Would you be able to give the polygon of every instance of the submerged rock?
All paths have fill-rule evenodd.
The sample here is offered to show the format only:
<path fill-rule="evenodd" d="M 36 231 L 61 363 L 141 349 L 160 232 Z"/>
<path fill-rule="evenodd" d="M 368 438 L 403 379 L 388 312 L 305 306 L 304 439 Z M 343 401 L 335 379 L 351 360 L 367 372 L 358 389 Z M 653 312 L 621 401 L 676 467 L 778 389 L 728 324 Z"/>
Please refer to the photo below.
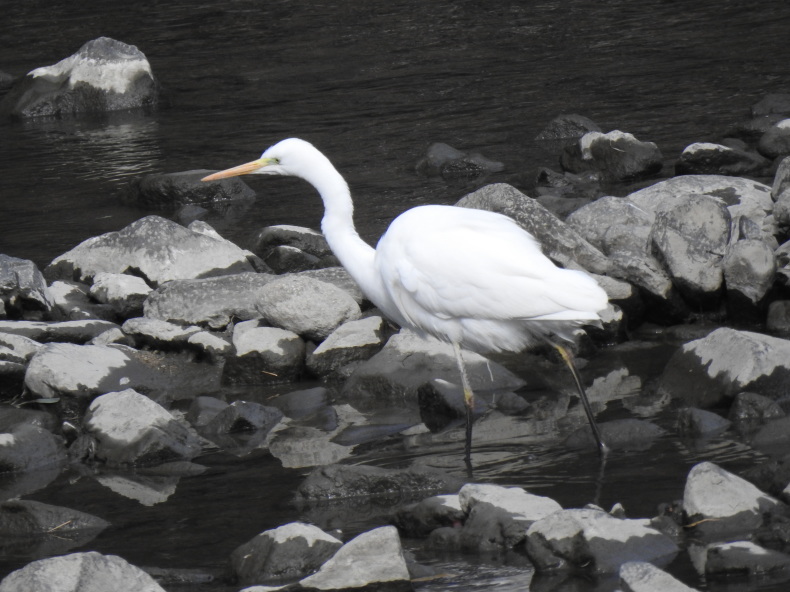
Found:
<path fill-rule="evenodd" d="M 236 177 L 225 179 L 215 182 L 202 183 L 201 179 L 212 172 L 207 170 L 191 170 L 173 173 L 151 174 L 134 179 L 129 189 L 130 199 L 141 206 L 172 209 L 188 204 L 210 205 L 235 201 L 251 201 L 255 199 L 256 194 L 244 181 Z"/>
<path fill-rule="evenodd" d="M 0 104 L 0 114 L 21 118 L 40 117 L 66 117 L 131 109 L 156 107 L 159 102 L 159 87 L 146 57 L 137 47 L 106 37 L 101 37 L 86 43 L 74 54 L 53 65 L 35 69 L 16 82 Z"/>
<path fill-rule="evenodd" d="M 621 592 L 696 592 L 694 588 L 687 586 L 667 573 L 648 562 L 640 561 L 634 561 L 623 564 L 619 569 L 620 586 Z"/>

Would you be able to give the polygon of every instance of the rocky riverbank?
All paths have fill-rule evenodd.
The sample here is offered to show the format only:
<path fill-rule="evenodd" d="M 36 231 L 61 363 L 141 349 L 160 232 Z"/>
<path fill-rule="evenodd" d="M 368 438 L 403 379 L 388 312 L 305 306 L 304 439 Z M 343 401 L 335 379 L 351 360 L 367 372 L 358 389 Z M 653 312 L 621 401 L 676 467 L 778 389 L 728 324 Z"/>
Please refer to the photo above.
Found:
<path fill-rule="evenodd" d="M 32 262 L 0 254 L 0 470 L 11 475 L 0 510 L 0 533 L 21 546 L 63 535 L 69 542 L 3 579 L 0 591 L 20 590 L 70 574 L 80 590 L 162 590 L 180 576 L 209 591 L 225 586 L 261 591 L 278 584 L 294 589 L 408 589 L 449 576 L 420 564 L 403 551 L 400 537 L 423 540 L 424 549 L 514 561 L 545 575 L 619 578 L 622 590 L 689 590 L 665 571 L 685 555 L 705 580 L 758 577 L 779 582 L 790 577 L 788 439 L 790 379 L 790 125 L 790 99 L 774 95 L 754 107 L 753 118 L 720 144 L 693 143 L 676 159 L 676 177 L 656 179 L 665 162 L 657 146 L 619 130 L 604 133 L 585 117 L 563 116 L 550 123 L 541 140 L 557 143 L 563 172 L 542 171 L 535 198 L 506 183 L 483 184 L 456 205 L 504 212 L 536 236 L 554 262 L 593 273 L 610 298 L 601 326 L 579 335 L 578 356 L 592 360 L 606 348 L 649 347 L 631 337 L 651 331 L 681 343 L 656 381 L 645 385 L 623 363 L 601 375 L 582 373 L 596 414 L 618 408 L 620 417 L 599 422 L 604 439 L 617 452 L 648 445 L 668 429 L 652 420 L 661 411 L 676 415 L 675 433 L 696 438 L 729 431 L 742 445 L 764 453 L 769 460 L 738 476 L 711 462 L 696 463 L 686 478 L 683 500 L 669 500 L 652 516 L 628 517 L 622 507 L 565 508 L 545 496 L 416 467 L 388 470 L 350 464 L 357 445 L 462 443 L 462 406 L 452 348 L 397 329 L 372 308 L 315 230 L 288 226 L 263 228 L 250 250 L 227 241 L 200 219 L 202 208 L 256 198 L 240 180 L 201 185 L 201 170 L 143 178 L 130 189 L 130 199 L 169 211 L 187 226 L 155 214 L 75 246 L 41 271 Z M 224 579 L 163 568 L 147 573 L 115 556 L 89 552 L 63 554 L 74 547 L 85 547 L 109 522 L 74 510 L 24 499 L 43 485 L 30 476 L 105 467 L 154 469 L 168 475 L 201 474 L 200 455 L 218 449 L 240 457 L 265 450 L 285 466 L 312 470 L 294 494 L 308 516 L 316 504 L 336 505 L 339 524 L 364 501 L 379 500 L 385 525 L 349 539 L 307 523 L 289 523 L 237 544 Z M 516 371 L 470 352 L 465 355 L 473 388 L 479 393 L 475 446 L 518 439 L 572 447 L 593 446 L 584 417 L 550 352 L 537 351 Z M 438 146 L 416 167 L 421 174 L 480 179 L 502 164 Z M 280 384 L 282 392 L 263 403 L 226 396 L 232 389 Z M 552 396 L 530 397 L 524 390 L 526 373 L 544 382 Z M 124 494 L 152 505 L 161 493 L 137 484 Z M 133 75 L 150 74 L 135 53 Z M 322 381 L 315 389 L 298 388 L 304 378 Z M 36 115 L 29 107 L 12 111 L 16 117 Z M 146 77 L 145 92 L 157 89 Z"/>

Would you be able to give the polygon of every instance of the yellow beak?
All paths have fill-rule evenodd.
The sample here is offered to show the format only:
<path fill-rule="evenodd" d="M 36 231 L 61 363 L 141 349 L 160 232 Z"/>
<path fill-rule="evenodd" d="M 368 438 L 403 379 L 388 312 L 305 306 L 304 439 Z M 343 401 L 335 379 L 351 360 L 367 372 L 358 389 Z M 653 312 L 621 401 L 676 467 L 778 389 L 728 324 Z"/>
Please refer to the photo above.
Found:
<path fill-rule="evenodd" d="M 200 179 L 204 182 L 217 180 L 230 177 L 253 173 L 255 171 L 261 168 L 269 165 L 273 163 L 273 160 L 268 158 L 260 158 L 260 159 L 217 172 Z"/>

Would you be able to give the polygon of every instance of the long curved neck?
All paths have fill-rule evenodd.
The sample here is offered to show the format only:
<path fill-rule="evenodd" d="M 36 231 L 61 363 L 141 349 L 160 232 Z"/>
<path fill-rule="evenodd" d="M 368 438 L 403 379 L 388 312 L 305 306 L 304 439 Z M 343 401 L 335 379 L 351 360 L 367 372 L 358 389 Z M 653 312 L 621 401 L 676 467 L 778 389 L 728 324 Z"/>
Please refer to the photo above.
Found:
<path fill-rule="evenodd" d="M 358 284 L 367 297 L 377 305 L 382 301 L 382 288 L 374 267 L 375 249 L 363 240 L 356 231 L 353 221 L 353 203 L 348 186 L 343 178 L 325 156 L 321 163 L 314 166 L 304 178 L 317 190 L 323 201 L 325 210 L 321 225 L 322 231 L 331 249 L 341 263 Z"/>

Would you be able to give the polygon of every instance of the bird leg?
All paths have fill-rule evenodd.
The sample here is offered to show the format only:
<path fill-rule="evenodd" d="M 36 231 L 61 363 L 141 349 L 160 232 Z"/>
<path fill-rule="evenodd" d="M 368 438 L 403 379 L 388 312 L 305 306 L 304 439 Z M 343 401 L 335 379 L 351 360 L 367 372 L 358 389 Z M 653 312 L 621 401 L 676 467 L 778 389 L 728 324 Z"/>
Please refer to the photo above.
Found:
<path fill-rule="evenodd" d="M 474 399 L 474 394 L 470 385 L 464 361 L 463 360 L 461 346 L 457 343 L 453 343 L 454 350 L 457 364 L 461 377 L 462 385 L 464 396 L 464 402 L 466 409 L 466 425 L 465 454 L 464 459 L 469 463 L 471 456 L 472 429 L 473 421 Z"/>
<path fill-rule="evenodd" d="M 549 342 L 558 352 L 572 373 L 576 386 L 591 428 L 598 447 L 598 450 L 601 457 L 605 458 L 609 450 L 603 441 L 598 427 L 595 421 L 590 404 L 584 389 L 578 372 L 573 361 L 573 355 L 567 348 L 559 344 L 549 341 Z"/>

